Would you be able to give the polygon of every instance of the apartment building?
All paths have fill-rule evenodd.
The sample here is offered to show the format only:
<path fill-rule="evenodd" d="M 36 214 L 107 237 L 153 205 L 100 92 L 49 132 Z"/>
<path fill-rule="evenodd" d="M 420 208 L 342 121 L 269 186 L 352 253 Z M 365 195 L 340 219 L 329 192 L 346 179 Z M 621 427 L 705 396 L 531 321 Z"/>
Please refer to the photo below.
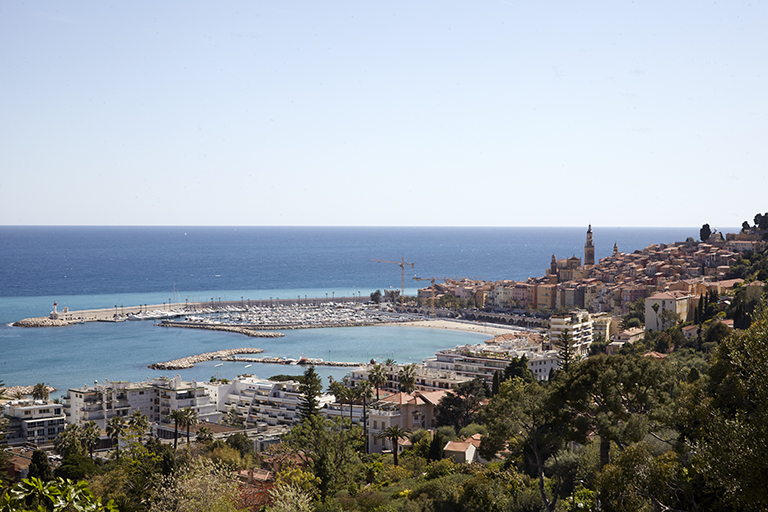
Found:
<path fill-rule="evenodd" d="M 81 388 L 68 389 L 64 407 L 68 423 L 82 424 L 92 420 L 103 430 L 111 417 L 126 417 L 138 410 L 147 417 L 150 422 L 168 422 L 168 416 L 172 410 L 190 407 L 197 413 L 200 422 L 218 423 L 222 415 L 217 409 L 216 402 L 212 400 L 208 390 L 202 383 L 183 381 L 179 375 L 173 378 L 160 377 L 136 383 L 105 380 L 102 384 L 95 381 L 93 386 L 86 385 Z"/>
<path fill-rule="evenodd" d="M 563 332 L 569 332 L 576 353 L 582 356 L 587 356 L 589 352 L 589 348 L 593 340 L 593 323 L 591 315 L 587 311 L 581 310 L 577 310 L 565 315 L 555 315 L 550 318 L 550 341 L 553 345 L 558 343 Z"/>
<path fill-rule="evenodd" d="M 64 405 L 45 400 L 37 400 L 24 399 L 8 401 L 4 407 L 4 414 L 9 423 L 6 438 L 7 445 L 30 444 L 40 445 L 52 443 L 65 428 L 66 424 L 66 417 L 64 411 Z"/>
<path fill-rule="evenodd" d="M 468 345 L 439 351 L 434 358 L 425 359 L 426 367 L 441 371 L 450 371 L 461 377 L 471 380 L 478 377 L 484 379 L 488 384 L 492 384 L 494 372 L 498 371 L 502 373 L 509 364 L 511 359 L 525 356 L 528 360 L 528 366 L 537 380 L 548 380 L 551 369 L 560 368 L 556 350 L 543 350 L 538 346 L 531 345 L 525 346 L 518 343 L 502 343 L 493 345 L 485 344 L 472 346 Z"/>

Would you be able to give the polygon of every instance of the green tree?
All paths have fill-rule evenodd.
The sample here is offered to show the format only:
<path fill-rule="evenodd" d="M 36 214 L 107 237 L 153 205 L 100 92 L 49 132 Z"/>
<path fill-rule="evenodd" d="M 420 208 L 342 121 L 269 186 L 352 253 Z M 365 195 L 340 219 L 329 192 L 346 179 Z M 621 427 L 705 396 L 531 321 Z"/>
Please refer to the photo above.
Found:
<path fill-rule="evenodd" d="M 64 431 L 60 433 L 58 437 L 54 441 L 54 447 L 57 452 L 64 457 L 71 454 L 84 454 L 85 451 L 81 441 L 81 436 L 80 427 L 77 423 L 67 424 Z"/>
<path fill-rule="evenodd" d="M 188 463 L 180 468 L 173 474 L 162 479 L 158 486 L 158 490 L 153 496 L 149 512 L 165 512 L 169 511 L 188 512 L 236 512 L 241 509 L 238 504 L 240 493 L 236 477 L 226 466 L 202 457 L 193 459 Z"/>
<path fill-rule="evenodd" d="M 149 428 L 149 421 L 147 416 L 137 409 L 129 416 L 128 423 L 129 428 L 137 437 L 141 444 L 146 433 Z"/>
<path fill-rule="evenodd" d="M 386 439 L 390 441 L 392 449 L 394 465 L 398 466 L 399 447 L 398 443 L 399 439 L 408 437 L 411 433 L 410 430 L 404 429 L 397 425 L 391 425 L 377 434 L 377 437 L 381 439 Z"/>
<path fill-rule="evenodd" d="M 180 425 L 186 427 L 186 440 L 188 446 L 190 443 L 190 427 L 199 423 L 199 419 L 198 414 L 195 410 L 190 407 L 186 407 L 181 410 L 183 413 L 181 418 Z"/>
<path fill-rule="evenodd" d="M 122 418 L 118 416 L 114 416 L 108 420 L 105 430 L 108 436 L 112 441 L 112 446 L 117 447 L 116 452 L 118 460 L 120 456 L 119 440 L 125 435 L 127 428 Z"/>
<path fill-rule="evenodd" d="M 48 482 L 44 482 L 34 476 L 23 480 L 15 485 L 0 498 L 0 512 L 27 511 L 33 509 L 39 511 L 51 510 L 58 511 L 67 511 L 72 510 L 94 512 L 117 512 L 117 508 L 111 501 L 103 506 L 100 498 L 95 498 L 91 492 L 86 482 L 74 482 L 61 478 Z"/>
<path fill-rule="evenodd" d="M 382 296 L 381 290 L 377 289 L 376 291 L 371 293 L 370 295 L 371 301 L 372 301 L 377 304 L 380 304 Z"/>
<path fill-rule="evenodd" d="M 569 379 L 562 382 L 562 391 L 567 399 L 567 410 L 574 416 L 583 436 L 594 434 L 600 437 L 600 468 L 608 464 L 610 443 L 615 442 L 622 449 L 631 443 L 639 441 L 650 431 L 659 427 L 671 402 L 670 393 L 674 384 L 674 375 L 671 368 L 663 362 L 650 358 L 631 355 L 599 355 L 584 360 L 575 365 Z"/>
<path fill-rule="evenodd" d="M 316 373 L 314 365 L 310 365 L 304 373 L 304 382 L 300 384 L 299 389 L 301 396 L 299 400 L 299 415 L 302 421 L 310 417 L 318 414 L 319 410 L 319 403 L 318 398 L 322 392 L 322 380 Z"/>
<path fill-rule="evenodd" d="M 726 338 L 717 348 L 713 357 L 708 380 L 701 379 L 686 387 L 678 400 L 679 428 L 683 433 L 693 456 L 693 469 L 703 478 L 706 494 L 714 497 L 713 502 L 721 502 L 735 510 L 762 510 L 768 502 L 768 488 L 763 480 L 768 471 L 768 410 L 765 406 L 768 401 L 768 312 L 765 299 L 757 309 L 751 326 L 745 331 Z"/>
<path fill-rule="evenodd" d="M 33 451 L 29 468 L 28 478 L 34 477 L 39 479 L 43 482 L 47 482 L 53 479 L 53 472 L 48 459 L 47 453 L 39 449 Z"/>
<path fill-rule="evenodd" d="M 528 366 L 528 356 L 522 355 L 523 356 L 511 358 L 509 363 L 504 370 L 503 380 L 507 380 L 512 378 L 519 377 L 528 382 L 533 382 L 536 380 L 533 373 Z M 568 334 L 568 332 L 564 330 L 563 334 Z"/>
<path fill-rule="evenodd" d="M 550 457 L 555 457 L 565 443 L 567 426 L 559 401 L 559 395 L 553 386 L 542 386 L 536 383 L 527 383 L 519 378 L 502 382 L 500 394 L 492 398 L 482 415 L 488 430 L 488 436 L 483 437 L 480 449 L 481 456 L 489 460 L 506 447 L 514 454 L 523 455 L 538 478 L 539 493 L 546 509 L 550 512 L 555 510 L 563 480 L 559 473 L 553 474 L 554 484 L 547 488 L 546 463 Z"/>
<path fill-rule="evenodd" d="M 460 384 L 449 391 L 440 399 L 436 408 L 436 419 L 438 426 L 448 425 L 453 426 L 455 430 L 459 430 L 467 426 L 475 421 L 480 410 L 483 402 L 488 396 L 484 382 L 479 378 L 474 379 Z"/>
<path fill-rule="evenodd" d="M 382 387 L 386 385 L 387 381 L 387 376 L 385 368 L 381 364 L 376 364 L 370 369 L 368 379 L 371 384 L 376 390 L 376 400 L 379 401 L 379 392 Z"/>
<path fill-rule="evenodd" d="M 557 346 L 558 346 L 558 359 L 561 371 L 567 375 L 570 372 L 571 368 L 579 359 L 574 346 L 574 341 L 570 331 L 564 329 L 560 334 Z"/>
<path fill-rule="evenodd" d="M 169 411 L 168 418 L 174 422 L 174 451 L 177 447 L 178 433 L 179 427 L 185 420 L 185 414 L 183 410 L 179 409 Z"/>
<path fill-rule="evenodd" d="M 101 434 L 100 428 L 98 426 L 94 421 L 89 421 L 84 424 L 80 430 L 80 438 L 82 446 L 88 453 L 93 460 L 93 451 L 99 443 Z"/>
<path fill-rule="evenodd" d="M 328 419 L 318 414 L 308 415 L 301 423 L 293 426 L 290 432 L 283 438 L 285 442 L 320 481 L 318 487 L 323 499 L 330 497 L 339 489 L 347 485 L 358 464 L 357 450 L 362 447 L 361 443 L 362 433 L 359 427 L 350 428 L 347 421 L 339 418 Z"/>
<path fill-rule="evenodd" d="M 601 505 L 601 510 L 608 512 L 621 512 L 631 510 L 695 510 L 696 504 L 687 500 L 690 496 L 685 468 L 680 464 L 673 450 L 659 456 L 654 456 L 652 449 L 647 443 L 641 442 L 629 447 L 618 456 L 615 462 L 605 467 L 598 475 L 596 484 L 597 490 L 597 497 Z"/>
<path fill-rule="evenodd" d="M 236 408 L 233 405 L 227 412 L 226 416 L 223 418 L 222 423 L 231 426 L 238 428 L 244 428 L 244 422 L 239 415 Z"/>
<path fill-rule="evenodd" d="M 33 386 L 32 395 L 33 399 L 38 400 L 47 400 L 49 397 L 49 393 L 47 385 L 43 383 L 38 383 Z"/>
<path fill-rule="evenodd" d="M 368 439 L 367 410 L 368 404 L 373 397 L 373 392 L 372 387 L 369 381 L 362 381 L 354 388 L 356 400 L 362 404 L 363 410 L 363 417 L 362 421 L 363 427 L 364 452 L 369 454 Z"/>
<path fill-rule="evenodd" d="M 198 429 L 196 436 L 196 442 L 204 445 L 210 443 L 213 439 L 213 433 L 211 429 L 207 426 L 203 426 Z"/>
<path fill-rule="evenodd" d="M 416 388 L 415 384 L 416 382 L 416 372 L 417 366 L 415 363 L 411 363 L 400 368 L 398 375 L 399 386 L 401 391 L 407 393 L 412 393 Z"/>

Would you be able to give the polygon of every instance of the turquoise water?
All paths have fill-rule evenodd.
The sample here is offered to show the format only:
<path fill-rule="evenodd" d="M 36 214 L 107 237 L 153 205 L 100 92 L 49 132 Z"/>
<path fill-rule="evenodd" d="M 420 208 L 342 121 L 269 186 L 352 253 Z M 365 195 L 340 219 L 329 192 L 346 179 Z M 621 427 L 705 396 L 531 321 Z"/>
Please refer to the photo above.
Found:
<path fill-rule="evenodd" d="M 193 301 L 314 297 L 367 296 L 377 289 L 400 288 L 401 272 L 398 265 L 371 261 L 375 259 L 413 262 L 415 267 L 406 266 L 406 293 L 415 294 L 414 276 L 476 277 L 489 280 L 518 279 L 543 275 L 553 253 L 559 258 L 583 254 L 586 228 L 400 228 L 52 227 L 0 227 L 0 379 L 10 386 L 46 382 L 62 390 L 103 379 L 136 381 L 161 374 L 147 368 L 148 364 L 221 349 L 253 346 L 265 349 L 264 356 L 307 357 L 359 362 L 381 357 L 403 362 L 418 361 L 433 355 L 436 350 L 485 340 L 482 335 L 408 327 L 341 328 L 286 331 L 286 338 L 258 339 L 227 333 L 154 327 L 151 322 L 93 323 L 62 328 L 32 329 L 10 328 L 8 324 L 23 318 L 47 316 L 55 302 L 72 310 Z M 601 228 L 593 225 L 596 258 L 609 256 L 615 242 L 624 253 L 655 243 L 672 242 L 698 236 L 698 228 Z M 227 379 L 245 371 L 245 364 L 209 362 L 178 372 L 185 379 L 209 380 L 216 372 Z M 255 364 L 247 370 L 261 377 L 288 372 L 300 372 L 302 368 Z M 321 375 L 343 376 L 347 370 L 320 368 Z"/>

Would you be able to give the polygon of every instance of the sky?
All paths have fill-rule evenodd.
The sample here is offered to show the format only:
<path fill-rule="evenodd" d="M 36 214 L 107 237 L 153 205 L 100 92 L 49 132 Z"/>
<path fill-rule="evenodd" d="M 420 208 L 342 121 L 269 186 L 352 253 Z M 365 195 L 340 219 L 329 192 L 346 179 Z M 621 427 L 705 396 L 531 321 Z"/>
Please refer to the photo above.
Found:
<path fill-rule="evenodd" d="M 768 210 L 768 93 L 768 2 L 706 1 L 378 1 L 184 1 L 80 2 L 0 0 L 0 225 L 529 226 L 737 226 Z"/>

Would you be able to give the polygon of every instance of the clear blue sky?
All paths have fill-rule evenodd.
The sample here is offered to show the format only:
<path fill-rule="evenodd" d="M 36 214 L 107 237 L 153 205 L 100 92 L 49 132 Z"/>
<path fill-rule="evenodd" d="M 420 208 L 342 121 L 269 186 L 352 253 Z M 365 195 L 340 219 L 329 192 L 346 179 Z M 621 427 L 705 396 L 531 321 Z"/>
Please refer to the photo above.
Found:
<path fill-rule="evenodd" d="M 768 208 L 768 57 L 768 2 L 684 1 L 525 2 L 375 1 L 76 2 L 0 0 L 0 224 L 205 225 L 256 225 L 607 226 L 737 226 Z"/>

